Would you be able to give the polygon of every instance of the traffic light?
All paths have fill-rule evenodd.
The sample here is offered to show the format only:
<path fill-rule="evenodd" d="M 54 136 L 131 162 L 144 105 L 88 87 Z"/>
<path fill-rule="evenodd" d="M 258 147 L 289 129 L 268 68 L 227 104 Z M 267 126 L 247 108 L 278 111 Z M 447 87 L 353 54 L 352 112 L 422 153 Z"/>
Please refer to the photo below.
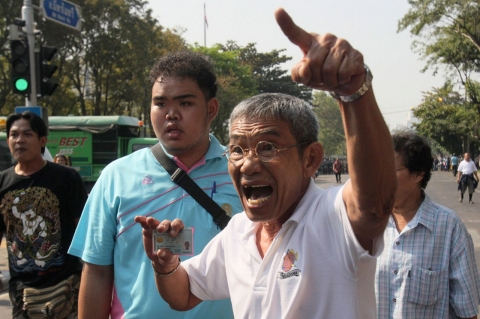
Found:
<path fill-rule="evenodd" d="M 10 40 L 11 56 L 12 77 L 13 81 L 13 92 L 24 96 L 31 93 L 31 88 L 30 64 L 29 55 L 29 48 L 27 39 L 20 40 Z"/>
<path fill-rule="evenodd" d="M 38 78 L 37 82 L 38 84 L 37 95 L 42 96 L 48 96 L 52 95 L 55 90 L 58 86 L 58 84 L 52 81 L 51 78 L 57 69 L 58 67 L 52 64 L 47 64 L 54 56 L 58 49 L 54 47 L 44 46 L 40 46 L 40 51 L 36 53 L 36 62 Z"/>

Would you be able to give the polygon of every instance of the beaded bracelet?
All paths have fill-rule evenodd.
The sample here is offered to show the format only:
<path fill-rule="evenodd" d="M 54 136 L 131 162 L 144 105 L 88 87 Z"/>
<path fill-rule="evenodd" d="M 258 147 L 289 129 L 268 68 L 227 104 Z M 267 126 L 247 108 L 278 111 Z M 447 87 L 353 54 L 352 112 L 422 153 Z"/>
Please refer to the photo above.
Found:
<path fill-rule="evenodd" d="M 156 276 L 165 277 L 171 275 L 177 271 L 180 266 L 181 262 L 180 256 L 178 259 L 179 262 L 175 269 L 167 273 L 163 274 L 157 271 L 154 266 L 154 262 L 153 261 L 151 262 L 152 266 L 152 268 Z"/>

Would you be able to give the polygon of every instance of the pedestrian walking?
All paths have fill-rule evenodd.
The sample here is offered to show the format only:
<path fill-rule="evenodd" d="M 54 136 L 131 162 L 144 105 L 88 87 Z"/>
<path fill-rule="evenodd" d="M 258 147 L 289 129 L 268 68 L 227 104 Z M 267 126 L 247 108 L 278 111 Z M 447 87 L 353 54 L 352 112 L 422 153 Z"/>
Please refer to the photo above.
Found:
<path fill-rule="evenodd" d="M 333 164 L 333 170 L 336 178 L 336 182 L 339 183 L 341 183 L 341 181 L 342 165 L 338 158 L 337 157 Z"/>
<path fill-rule="evenodd" d="M 19 113 L 8 116 L 6 125 L 8 143 L 11 153 L 18 163 L 0 173 L 0 203 L 1 221 L 5 221 L 6 240 L 10 272 L 9 291 L 13 319 L 30 318 L 36 314 L 51 314 L 51 318 L 68 318 L 77 316 L 77 305 L 78 289 L 82 265 L 78 257 L 66 254 L 87 197 L 86 189 L 78 172 L 73 168 L 46 161 L 43 157 L 47 140 L 48 129 L 44 121 L 38 116 L 30 112 Z"/>
<path fill-rule="evenodd" d="M 461 192 L 461 196 L 459 200 L 460 204 L 463 202 L 464 194 L 467 188 L 469 193 L 469 203 L 474 204 L 472 199 L 473 193 L 478 183 L 477 168 L 475 164 L 471 159 L 469 153 L 465 153 L 463 162 L 462 160 L 458 167 L 458 174 L 457 178 L 458 188 Z"/>
<path fill-rule="evenodd" d="M 451 160 L 452 170 L 453 176 L 457 176 L 458 168 L 458 158 L 455 154 L 454 152 L 452 158 L 451 156 Z"/>

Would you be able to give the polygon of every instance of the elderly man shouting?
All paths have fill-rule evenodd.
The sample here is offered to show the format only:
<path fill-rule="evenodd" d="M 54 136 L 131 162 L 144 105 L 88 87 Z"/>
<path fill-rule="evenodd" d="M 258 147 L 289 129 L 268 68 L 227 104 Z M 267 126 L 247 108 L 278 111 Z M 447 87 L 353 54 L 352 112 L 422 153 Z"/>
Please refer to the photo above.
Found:
<path fill-rule="evenodd" d="M 139 216 L 135 220 L 142 224 L 145 250 L 152 262 L 158 290 L 171 307 L 178 310 L 187 310 L 206 300 L 231 298 L 235 318 L 375 318 L 374 278 L 376 258 L 383 248 L 382 235 L 392 208 L 396 186 L 392 141 L 376 102 L 371 85 L 372 75 L 363 62 L 363 56 L 346 41 L 329 34 L 321 35 L 306 32 L 297 26 L 282 8 L 276 12 L 276 19 L 285 35 L 304 52 L 304 57 L 292 70 L 293 80 L 319 90 L 329 91 L 338 99 L 344 123 L 351 180 L 343 186 L 324 190 L 316 187 L 311 177 L 322 161 L 323 149 L 318 140 L 318 123 L 309 105 L 298 99 L 284 94 L 262 94 L 242 102 L 233 111 L 230 118 L 230 144 L 226 155 L 229 160 L 229 171 L 246 213 L 234 216 L 229 225 L 207 245 L 201 254 L 183 263 L 167 249 L 152 250 L 152 231 L 167 232 L 174 237 L 184 226 L 180 219 L 159 221 Z"/>

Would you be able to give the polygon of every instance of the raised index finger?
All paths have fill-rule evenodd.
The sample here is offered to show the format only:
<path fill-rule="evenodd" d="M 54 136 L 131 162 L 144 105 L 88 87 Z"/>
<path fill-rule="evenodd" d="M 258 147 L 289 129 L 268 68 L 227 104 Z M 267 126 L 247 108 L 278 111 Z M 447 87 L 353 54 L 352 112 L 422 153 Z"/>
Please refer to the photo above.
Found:
<path fill-rule="evenodd" d="M 290 41 L 299 47 L 305 52 L 308 52 L 312 42 L 312 36 L 304 30 L 296 25 L 286 11 L 282 8 L 278 8 L 275 12 L 275 16 L 276 20 L 282 31 L 287 37 Z"/>

